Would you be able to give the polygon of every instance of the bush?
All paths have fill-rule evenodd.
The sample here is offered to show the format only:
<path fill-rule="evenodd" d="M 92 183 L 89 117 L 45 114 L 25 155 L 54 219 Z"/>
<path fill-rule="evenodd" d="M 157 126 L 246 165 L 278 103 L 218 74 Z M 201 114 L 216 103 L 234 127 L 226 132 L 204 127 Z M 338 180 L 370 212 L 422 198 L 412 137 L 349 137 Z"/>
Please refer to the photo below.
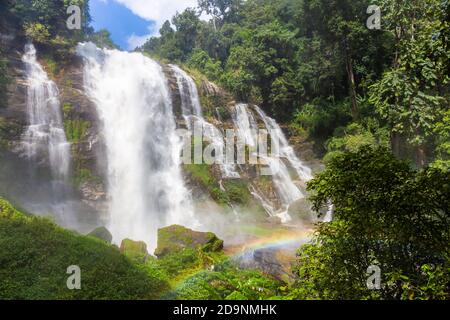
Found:
<path fill-rule="evenodd" d="M 298 263 L 295 269 L 298 279 L 293 295 L 295 299 L 450 299 L 449 277 L 450 273 L 450 214 L 449 210 L 450 176 L 448 172 L 435 169 L 413 170 L 408 163 L 398 160 L 387 149 L 363 147 L 359 151 L 345 153 L 335 158 L 330 162 L 326 171 L 320 174 L 308 184 L 309 191 L 313 193 L 312 199 L 314 208 L 317 212 L 331 202 L 335 205 L 334 221 L 330 223 L 320 224 L 313 242 L 301 248 L 298 253 Z M 369 290 L 366 284 L 368 277 L 367 268 L 372 265 L 380 266 L 381 272 L 381 290 Z"/>
<path fill-rule="evenodd" d="M 295 113 L 292 125 L 295 129 L 295 126 L 301 130 L 307 130 L 310 135 L 320 138 L 326 138 L 332 135 L 335 129 L 348 123 L 351 119 L 349 102 L 346 100 L 334 103 L 324 99 L 317 99 L 312 102 L 304 105 Z"/>

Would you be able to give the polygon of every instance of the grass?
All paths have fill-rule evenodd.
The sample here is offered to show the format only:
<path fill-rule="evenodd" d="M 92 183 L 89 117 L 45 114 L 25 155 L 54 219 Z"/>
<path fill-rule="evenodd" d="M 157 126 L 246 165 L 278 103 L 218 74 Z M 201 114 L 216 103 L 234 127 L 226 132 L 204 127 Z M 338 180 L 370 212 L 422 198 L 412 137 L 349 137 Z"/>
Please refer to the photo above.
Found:
<path fill-rule="evenodd" d="M 47 219 L 27 215 L 14 208 L 6 201 L 0 198 L 0 245 L 2 249 L 0 253 L 0 299 L 146 299 L 157 298 L 163 289 L 167 288 L 166 282 L 136 266 L 126 257 L 119 252 L 118 248 L 91 237 L 85 237 L 59 227 Z M 69 275 L 65 272 L 70 265 L 78 265 L 81 269 L 81 290 L 69 290 L 65 284 Z"/>

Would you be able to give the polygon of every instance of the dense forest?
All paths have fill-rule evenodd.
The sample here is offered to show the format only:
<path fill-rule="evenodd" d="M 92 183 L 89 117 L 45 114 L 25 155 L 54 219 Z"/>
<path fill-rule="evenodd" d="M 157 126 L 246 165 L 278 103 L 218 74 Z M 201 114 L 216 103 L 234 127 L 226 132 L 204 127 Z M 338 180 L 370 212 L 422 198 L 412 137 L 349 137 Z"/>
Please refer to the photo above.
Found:
<path fill-rule="evenodd" d="M 160 35 L 149 39 L 138 51 L 162 62 L 175 63 L 194 73 L 200 73 L 232 94 L 235 100 L 257 104 L 284 125 L 289 134 L 314 143 L 316 152 L 326 164 L 326 169 L 307 185 L 315 211 L 320 212 L 333 202 L 335 214 L 333 222 L 318 224 L 313 241 L 299 249 L 293 272 L 296 280 L 287 287 L 249 271 L 238 272 L 213 254 L 222 264 L 218 270 L 198 274 L 177 293 L 182 298 L 250 299 L 269 298 L 296 299 L 450 299 L 450 293 L 450 46 L 450 1 L 446 0 L 199 0 L 198 6 L 178 13 L 159 30 Z M 107 30 L 95 32 L 91 27 L 88 0 L 19 0 L 2 2 L 0 6 L 0 19 L 21 27 L 22 36 L 31 40 L 46 51 L 50 48 L 55 60 L 70 60 L 79 41 L 91 41 L 102 47 L 115 48 Z M 126 273 L 134 285 L 148 274 L 152 279 L 164 275 L 164 280 L 154 284 L 162 291 L 170 280 L 169 269 L 183 274 L 181 258 L 198 270 L 208 255 L 202 252 L 183 257 L 169 257 L 161 262 L 138 260 Z M 79 4 L 84 10 L 82 30 L 74 32 L 63 27 L 66 5 Z M 383 274 L 381 290 L 371 290 L 366 287 L 367 269 L 371 265 L 378 265 Z M 8 62 L 0 49 L 0 109 L 8 86 Z M 381 7 L 381 29 L 369 29 L 366 24 L 371 14 L 366 11 L 371 4 Z M 208 287 L 208 277 L 234 287 L 224 293 Z M 0 243 L 10 240 L 9 222 L 2 221 L 0 227 Z M 252 281 L 268 287 L 260 295 L 252 289 Z M 118 268 L 127 268 L 128 262 L 111 252 L 111 258 L 120 262 Z M 54 228 L 39 219 L 38 224 L 43 230 Z M 94 251 L 104 250 L 99 243 L 90 243 Z M 0 220 L 14 213 L 2 213 Z M 135 298 L 124 289 L 126 298 Z M 143 292 L 153 285 L 146 282 Z M 149 298 L 143 293 L 136 298 Z"/>
<path fill-rule="evenodd" d="M 449 2 L 440 0 L 418 1 L 386 0 L 381 1 L 347 0 L 338 1 L 316 0 L 284 0 L 276 1 L 254 0 L 199 0 L 199 9 L 187 9 L 163 25 L 159 36 L 151 39 L 140 49 L 156 57 L 186 64 L 190 68 L 197 69 L 232 92 L 239 99 L 260 104 L 277 118 L 286 122 L 295 134 L 304 135 L 318 142 L 324 150 L 328 169 L 309 184 L 317 211 L 331 199 L 336 207 L 336 217 L 333 223 L 320 226 L 314 243 L 299 250 L 298 283 L 292 294 L 298 298 L 360 299 L 365 298 L 448 298 L 449 282 L 449 204 L 447 198 L 449 182 L 450 97 Z M 381 266 L 387 284 L 382 291 L 369 292 L 364 285 L 364 266 L 370 265 L 369 260 Z M 365 25 L 369 15 L 366 11 L 370 4 L 380 5 L 382 14 L 380 30 L 371 30 Z M 206 22 L 199 19 L 200 13 L 208 13 L 213 18 Z"/>
<path fill-rule="evenodd" d="M 449 98 L 448 85 L 449 63 L 448 40 L 448 1 L 407 1 L 391 0 L 373 2 L 382 8 L 381 31 L 366 28 L 368 1 L 316 1 L 211 0 L 199 2 L 199 9 L 188 9 L 164 24 L 160 31 L 160 36 L 151 39 L 140 49 L 159 58 L 181 62 L 192 68 L 197 69 L 232 92 L 239 99 L 260 104 L 279 119 L 289 123 L 293 129 L 325 142 L 324 146 L 331 156 L 342 151 L 354 149 L 362 145 L 377 145 L 391 148 L 396 156 L 413 160 L 418 167 L 433 163 L 444 166 L 448 156 L 448 131 L 447 127 Z M 203 11 L 213 18 L 206 22 L 199 19 Z"/>

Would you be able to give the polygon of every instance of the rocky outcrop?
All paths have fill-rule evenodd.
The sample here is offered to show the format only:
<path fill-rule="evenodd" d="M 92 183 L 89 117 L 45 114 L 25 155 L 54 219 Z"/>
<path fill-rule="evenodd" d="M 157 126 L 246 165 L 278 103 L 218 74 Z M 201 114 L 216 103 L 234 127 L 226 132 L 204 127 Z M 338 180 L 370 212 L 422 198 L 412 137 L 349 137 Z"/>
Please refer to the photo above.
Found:
<path fill-rule="evenodd" d="M 22 61 L 22 50 L 25 43 L 13 33 L 9 34 L 0 34 L 2 52 L 7 62 L 7 72 L 8 84 L 6 88 L 6 103 L 2 103 L 0 107 L 0 135 L 1 147 L 11 150 L 15 147 L 20 140 L 22 134 L 27 124 L 27 112 L 26 114 L 27 92 L 26 77 L 24 65 Z"/>
<path fill-rule="evenodd" d="M 158 230 L 158 245 L 155 251 L 155 255 L 159 258 L 188 249 L 200 250 L 204 252 L 220 252 L 223 248 L 223 241 L 218 238 L 214 233 L 208 232 L 197 232 L 178 225 L 175 225 L 164 228 Z"/>
<path fill-rule="evenodd" d="M 47 72 L 50 78 L 57 84 L 67 139 L 71 143 L 73 187 L 77 191 L 77 196 L 94 211 L 103 211 L 106 205 L 106 196 L 104 184 L 106 168 L 104 145 L 99 121 L 95 106 L 84 93 L 83 82 L 83 64 L 81 59 L 72 53 L 63 59 L 55 57 L 49 48 L 38 48 L 38 60 Z M 26 40 L 10 30 L 8 34 L 0 33 L 0 39 L 3 54 L 8 63 L 7 73 L 9 81 L 6 92 L 7 100 L 4 106 L 0 107 L 0 148 L 4 153 L 1 160 L 3 166 L 10 166 L 4 161 L 21 162 L 25 161 L 20 145 L 23 134 L 28 124 L 27 107 L 27 85 L 25 67 L 22 57 Z M 39 170 L 47 171 L 50 163 L 39 163 Z M 8 159 L 5 158 L 8 151 Z"/>
<path fill-rule="evenodd" d="M 86 201 L 103 201 L 105 200 L 103 183 L 106 175 L 106 169 L 105 146 L 103 136 L 100 134 L 101 130 L 101 125 L 95 105 L 84 93 L 83 64 L 82 59 L 76 56 L 72 56 L 68 63 L 62 63 L 57 73 L 53 75 L 54 82 L 56 82 L 60 92 L 60 98 L 67 138 L 72 146 L 72 152 L 74 175 L 77 181 L 81 195 Z M 45 67 L 45 61 L 43 63 Z"/>
<path fill-rule="evenodd" d="M 139 241 L 134 241 L 129 239 L 125 239 L 121 242 L 120 251 L 121 253 L 128 257 L 132 259 L 143 259 L 145 260 L 148 255 L 147 246 L 145 242 Z"/>
<path fill-rule="evenodd" d="M 88 234 L 88 236 L 94 237 L 104 241 L 108 243 L 112 243 L 112 235 L 109 231 L 109 230 L 104 227 L 101 227 L 97 228 Z"/>

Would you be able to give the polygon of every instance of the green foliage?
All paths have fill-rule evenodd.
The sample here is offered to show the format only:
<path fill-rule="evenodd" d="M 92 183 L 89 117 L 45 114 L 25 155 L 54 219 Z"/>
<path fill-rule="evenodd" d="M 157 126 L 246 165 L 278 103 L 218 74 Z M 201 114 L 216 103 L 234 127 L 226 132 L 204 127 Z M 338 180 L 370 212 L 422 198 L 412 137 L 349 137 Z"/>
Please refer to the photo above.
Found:
<path fill-rule="evenodd" d="M 4 200 L 0 198 L 0 244 L 2 248 L 0 252 L 0 279 L 0 298 L 5 299 L 142 299 L 157 298 L 160 293 L 161 280 L 149 277 L 145 271 L 136 267 L 113 246 L 108 245 L 103 241 L 81 236 L 69 231 L 64 230 L 47 219 L 25 215 L 14 208 Z M 78 265 L 81 269 L 82 290 L 69 290 L 66 285 L 67 276 L 66 269 L 71 265 Z"/>
<path fill-rule="evenodd" d="M 229 199 L 224 191 L 222 191 L 218 182 L 211 172 L 211 167 L 205 164 L 192 164 L 190 165 L 185 165 L 185 169 L 200 185 L 206 189 L 214 200 L 218 203 L 222 205 L 226 205 L 229 203 Z"/>
<path fill-rule="evenodd" d="M 50 33 L 48 29 L 48 26 L 46 26 L 40 23 L 33 23 L 29 22 L 24 25 L 24 28 L 25 34 L 28 38 L 34 42 L 39 43 L 45 43 L 49 41 L 50 39 Z"/>
<path fill-rule="evenodd" d="M 228 199 L 233 203 L 245 205 L 245 204 L 249 203 L 252 198 L 252 196 L 248 188 L 248 186 L 246 182 L 241 180 L 235 179 L 237 180 L 227 180 L 223 183 Z"/>
<path fill-rule="evenodd" d="M 196 48 L 187 62 L 187 64 L 189 67 L 197 69 L 207 76 L 207 78 L 213 81 L 219 80 L 218 76 L 223 72 L 220 61 L 215 61 L 209 57 L 208 53 L 198 48 Z"/>
<path fill-rule="evenodd" d="M 303 299 L 313 298 L 330 299 L 448 299 L 450 294 L 448 283 L 449 276 L 450 230 L 449 201 L 450 183 L 448 171 L 433 169 L 414 171 L 407 163 L 397 160 L 386 149 L 372 149 L 367 147 L 355 152 L 351 152 L 338 156 L 331 161 L 326 171 L 318 175 L 308 186 L 309 190 L 314 193 L 312 199 L 315 211 L 323 208 L 331 201 L 335 207 L 335 218 L 333 222 L 319 225 L 316 236 L 312 244 L 302 247 L 299 251 L 298 265 L 295 271 L 298 277 L 298 283 L 292 297 Z M 382 288 L 378 291 L 368 290 L 366 286 L 367 275 L 365 270 L 372 265 L 380 266 L 382 273 Z"/>
<path fill-rule="evenodd" d="M 91 125 L 89 121 L 81 119 L 75 119 L 71 120 L 67 118 L 64 122 L 66 134 L 66 136 L 69 142 L 74 143 L 78 143 L 82 142 L 86 135 Z"/>
<path fill-rule="evenodd" d="M 333 132 L 333 128 L 347 124 L 350 120 L 350 105 L 348 101 L 343 101 L 338 103 L 334 103 L 326 100 L 316 99 L 311 103 L 305 104 L 297 111 L 291 124 L 294 127 L 307 131 L 311 136 L 318 137 L 325 137 L 330 136 Z"/>
<path fill-rule="evenodd" d="M 109 31 L 105 29 L 102 29 L 98 31 L 88 35 L 88 40 L 92 42 L 98 46 L 96 47 L 102 48 L 115 49 L 119 48 L 114 43 L 111 38 L 111 35 Z"/>
<path fill-rule="evenodd" d="M 49 52 L 61 59 L 67 59 L 70 55 L 74 54 L 74 48 L 78 42 L 89 40 L 108 47 L 113 46 L 107 31 L 102 30 L 95 33 L 90 26 L 91 19 L 88 0 L 18 0 L 14 1 L 2 1 L 2 15 L 11 25 L 18 26 L 27 38 L 37 44 L 39 48 Z M 77 5 L 81 10 L 81 30 L 68 30 L 66 23 L 68 18 L 67 9 L 70 5 Z"/>
<path fill-rule="evenodd" d="M 296 131 L 322 141 L 329 139 L 337 128 L 346 126 L 351 120 L 364 126 L 366 118 L 376 118 L 380 123 L 387 122 L 393 151 L 397 156 L 412 157 L 411 148 L 416 148 L 416 165 L 423 166 L 435 156 L 441 157 L 444 144 L 435 131 L 436 125 L 443 122 L 443 115 L 449 104 L 448 23 L 448 3 L 437 0 L 422 2 L 383 0 L 376 4 L 381 5 L 383 14 L 382 31 L 370 30 L 366 27 L 368 1 L 361 0 L 329 1 L 325 0 L 271 1 L 265 0 L 229 1 L 203 0 L 198 3 L 200 11 L 210 13 L 211 21 L 199 21 L 191 8 L 173 19 L 174 29 L 168 21 L 161 30 L 161 37 L 151 39 L 142 49 L 167 60 L 186 62 L 191 67 L 199 70 L 231 92 L 237 99 L 261 104 L 264 109 L 280 120 L 289 120 Z M 399 148 L 404 140 L 409 146 Z"/>
<path fill-rule="evenodd" d="M 432 165 L 438 167 L 444 170 L 450 170 L 450 109 L 447 109 L 442 117 L 442 120 L 435 125 L 434 131 L 437 140 L 436 144 L 437 144 L 436 152 L 437 150 L 437 160 Z"/>
<path fill-rule="evenodd" d="M 385 13 L 385 27 L 396 35 L 395 44 L 396 56 L 393 67 L 385 72 L 382 78 L 371 86 L 370 99 L 380 116 L 387 120 L 393 132 L 405 136 L 410 144 L 417 148 L 418 155 L 417 164 L 421 166 L 426 164 L 425 146 L 432 136 L 436 123 L 440 121 L 444 110 L 448 110 L 449 98 L 448 85 L 450 80 L 448 72 L 448 50 L 442 38 L 437 37 L 442 27 L 441 17 L 445 15 L 444 10 L 440 0 L 433 0 L 426 3 L 422 2 L 400 1 L 394 2 L 385 0 L 381 3 Z"/>
<path fill-rule="evenodd" d="M 277 295 L 282 284 L 279 282 L 254 270 L 240 270 L 235 266 L 233 262 L 226 261 L 215 266 L 214 271 L 202 271 L 188 278 L 177 286 L 174 290 L 167 295 L 167 298 L 182 300 L 184 299 L 195 300 L 235 300 L 239 299 L 246 300 L 259 300 L 268 299 Z"/>
<path fill-rule="evenodd" d="M 328 152 L 323 160 L 327 163 L 336 156 L 346 152 L 356 152 L 362 148 L 368 146 L 375 147 L 380 146 L 378 147 L 390 148 L 389 139 L 390 138 L 388 128 L 381 128 L 375 119 L 367 118 L 364 125 L 357 123 L 352 123 L 347 126 L 348 127 L 336 129 L 333 137 L 329 140 L 327 142 L 326 148 Z"/>

